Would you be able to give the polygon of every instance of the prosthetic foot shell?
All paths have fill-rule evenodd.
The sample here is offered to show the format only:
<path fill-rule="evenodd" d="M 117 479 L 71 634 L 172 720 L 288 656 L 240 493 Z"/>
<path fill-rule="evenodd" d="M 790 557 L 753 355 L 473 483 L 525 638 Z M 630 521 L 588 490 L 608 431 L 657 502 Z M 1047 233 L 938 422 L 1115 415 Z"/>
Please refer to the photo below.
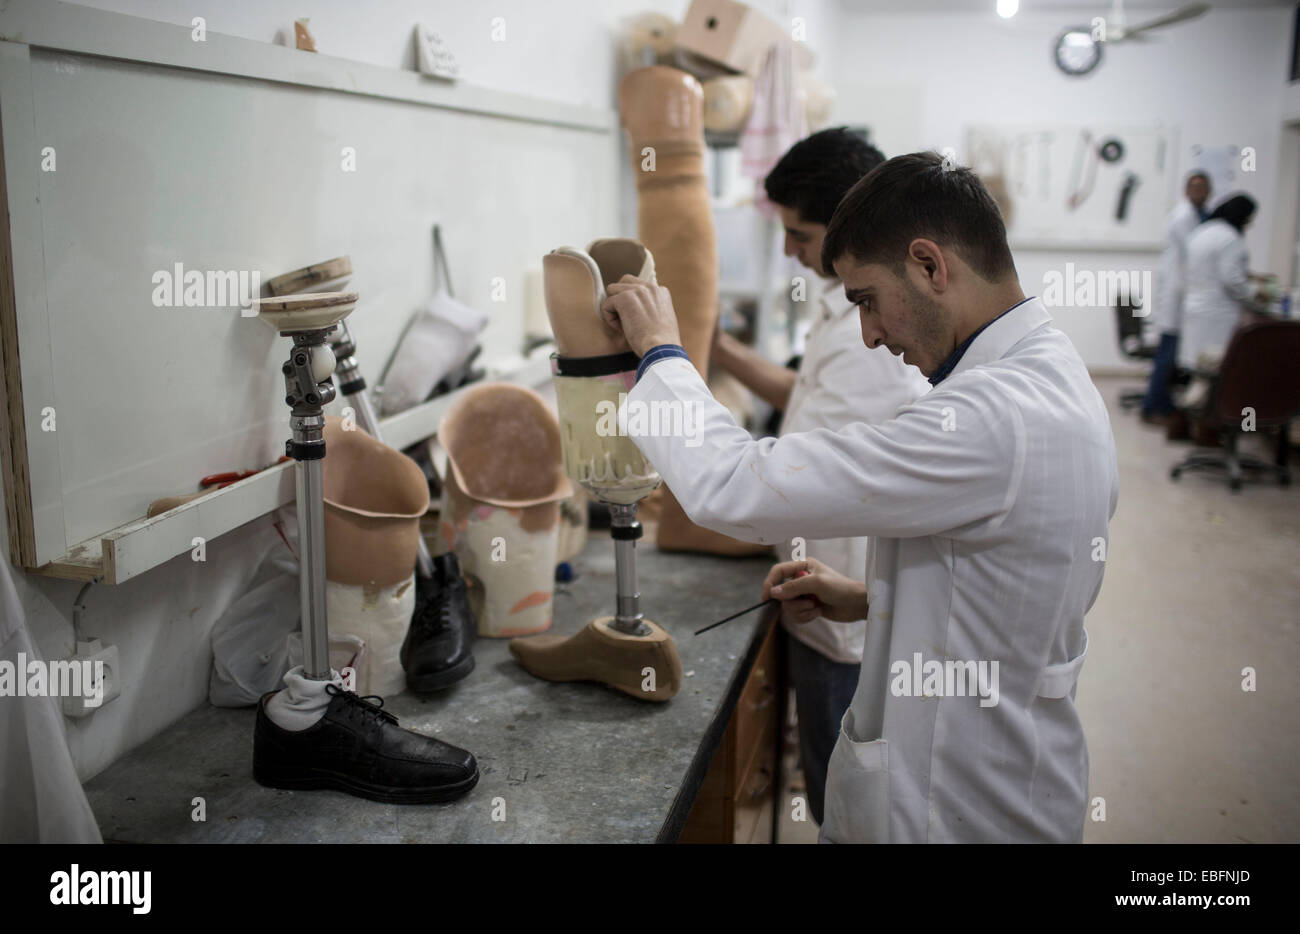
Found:
<path fill-rule="evenodd" d="M 419 545 L 419 520 L 429 506 L 428 484 L 421 470 L 409 457 L 375 439 L 354 424 L 347 428 L 338 416 L 327 416 L 324 431 L 327 455 L 322 463 L 327 580 L 340 584 L 368 587 L 375 591 L 400 584 L 412 576 Z"/>
<path fill-rule="evenodd" d="M 559 424 L 543 399 L 530 389 L 496 382 L 469 390 L 447 413 L 438 430 L 439 441 L 447 451 L 449 467 L 444 485 L 440 527 L 443 547 L 455 553 L 465 574 L 478 584 L 469 590 L 480 635 L 494 637 L 514 636 L 544 631 L 550 624 L 559 528 L 559 503 L 572 495 L 572 486 L 563 472 Z"/>
<path fill-rule="evenodd" d="M 611 627 L 613 616 L 593 620 L 571 637 L 545 636 L 512 640 L 508 648 L 525 669 L 537 677 L 556 682 L 589 681 L 598 682 L 642 700 L 662 702 L 671 699 L 680 689 L 683 676 L 681 663 L 672 637 L 658 625 L 648 620 L 643 621 L 651 630 L 647 636 L 630 636 Z"/>

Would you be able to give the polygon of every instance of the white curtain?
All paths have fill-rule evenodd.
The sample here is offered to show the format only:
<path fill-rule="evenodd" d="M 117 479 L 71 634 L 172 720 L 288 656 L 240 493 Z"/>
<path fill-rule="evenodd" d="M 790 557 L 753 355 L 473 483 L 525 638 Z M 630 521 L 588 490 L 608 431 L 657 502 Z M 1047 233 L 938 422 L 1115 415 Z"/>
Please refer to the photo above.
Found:
<path fill-rule="evenodd" d="M 0 843 L 102 843 L 98 825 L 77 776 L 68 747 L 60 701 L 57 697 L 0 696 Z M 39 659 L 39 653 L 30 636 L 8 562 L 0 557 L 0 659 L 17 664 L 19 652 L 28 660 Z"/>

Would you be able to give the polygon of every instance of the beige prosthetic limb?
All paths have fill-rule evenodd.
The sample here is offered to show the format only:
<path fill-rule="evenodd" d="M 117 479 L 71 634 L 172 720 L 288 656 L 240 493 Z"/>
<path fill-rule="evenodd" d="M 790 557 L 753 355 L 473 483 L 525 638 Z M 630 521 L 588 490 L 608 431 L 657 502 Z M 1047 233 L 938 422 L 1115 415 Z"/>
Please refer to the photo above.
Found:
<path fill-rule="evenodd" d="M 399 693 L 405 685 L 399 658 L 400 647 L 415 605 L 414 569 L 419 543 L 419 521 L 429 505 L 429 490 L 424 475 L 414 461 L 337 416 L 326 416 L 323 434 L 329 455 L 322 461 L 327 615 L 336 634 L 348 633 L 364 640 L 366 650 L 357 681 L 381 696 Z"/>
<path fill-rule="evenodd" d="M 655 257 L 658 282 L 669 290 L 677 316 L 683 346 L 701 375 L 707 379 L 709 354 L 717 316 L 717 248 L 704 165 L 703 92 L 698 80 L 686 73 L 666 66 L 653 66 L 629 72 L 620 84 L 619 99 L 621 115 L 631 141 L 631 154 L 638 193 L 639 239 Z M 733 556 L 761 554 L 768 546 L 746 543 L 695 525 L 665 486 L 662 493 L 656 542 L 662 550 L 700 552 Z"/>
<path fill-rule="evenodd" d="M 632 240 L 597 240 L 585 252 L 566 247 L 549 254 L 543 261 L 547 309 L 559 351 L 552 359 L 565 473 L 611 509 L 618 589 L 616 616 L 594 619 L 572 637 L 542 636 L 511 641 L 510 650 L 528 672 L 551 681 L 596 681 L 640 699 L 666 702 L 681 688 L 682 667 L 671 635 L 640 614 L 634 563 L 634 544 L 640 533 L 635 504 L 658 486 L 659 476 L 630 438 L 609 430 L 609 413 L 617 410 L 621 398 L 634 384 L 636 359 L 620 336 L 605 325 L 598 314 L 606 286 L 628 273 L 654 281 L 656 271 L 651 253 Z"/>
<path fill-rule="evenodd" d="M 614 617 L 602 617 L 592 621 L 572 636 L 544 635 L 510 642 L 510 650 L 528 672 L 547 680 L 560 682 L 579 681 L 596 681 L 639 699 L 665 702 L 679 691 L 683 675 L 681 663 L 672 637 L 657 624 L 649 623 L 650 633 L 642 637 L 620 632 L 611 625 Z"/>
<path fill-rule="evenodd" d="M 638 237 L 656 260 L 657 280 L 672 294 L 683 345 L 700 372 L 706 373 L 713 331 L 717 316 L 717 249 L 704 164 L 703 91 L 698 81 L 684 72 L 664 66 L 653 66 L 629 72 L 620 85 L 619 98 L 622 121 L 628 132 L 638 195 Z"/>
<path fill-rule="evenodd" d="M 561 467 L 561 431 L 555 417 L 543 399 L 530 389 L 503 383 L 486 383 L 466 391 L 447 413 L 438 428 L 438 439 L 447 452 L 449 465 L 443 488 L 440 527 L 443 547 L 456 554 L 470 585 L 469 596 L 481 636 L 508 637 L 537 633 L 550 627 L 561 501 L 572 495 L 572 487 Z"/>

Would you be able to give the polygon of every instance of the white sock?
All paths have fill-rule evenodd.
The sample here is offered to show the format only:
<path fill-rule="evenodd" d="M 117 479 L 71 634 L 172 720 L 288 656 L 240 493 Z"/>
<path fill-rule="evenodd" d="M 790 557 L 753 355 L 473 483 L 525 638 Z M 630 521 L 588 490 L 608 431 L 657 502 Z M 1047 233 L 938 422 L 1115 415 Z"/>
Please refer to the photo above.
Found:
<path fill-rule="evenodd" d="M 284 675 L 284 688 L 275 694 L 266 704 L 267 715 L 273 723 L 282 729 L 295 732 L 307 729 L 316 724 L 324 715 L 333 697 L 325 688 L 331 683 L 343 689 L 343 682 L 339 673 L 331 668 L 331 681 L 317 680 L 306 677 L 301 666 L 295 666 Z"/>

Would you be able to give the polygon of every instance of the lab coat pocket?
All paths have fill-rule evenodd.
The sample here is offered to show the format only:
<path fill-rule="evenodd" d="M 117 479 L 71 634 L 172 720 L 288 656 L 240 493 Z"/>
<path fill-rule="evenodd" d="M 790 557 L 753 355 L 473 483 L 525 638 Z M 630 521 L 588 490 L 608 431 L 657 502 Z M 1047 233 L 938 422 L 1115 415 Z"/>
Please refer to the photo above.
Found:
<path fill-rule="evenodd" d="M 1066 662 L 1046 666 L 1040 678 L 1036 692 L 1038 697 L 1050 699 L 1062 699 L 1073 694 L 1077 680 L 1088 650 L 1088 636 L 1085 629 L 1083 635 L 1083 647 L 1078 655 Z"/>
<path fill-rule="evenodd" d="M 841 725 L 840 734 L 830 759 L 825 797 L 825 817 L 820 841 L 830 843 L 889 843 L 890 791 L 888 741 L 883 739 L 865 742 L 855 740 L 852 709 L 845 712 Z"/>

